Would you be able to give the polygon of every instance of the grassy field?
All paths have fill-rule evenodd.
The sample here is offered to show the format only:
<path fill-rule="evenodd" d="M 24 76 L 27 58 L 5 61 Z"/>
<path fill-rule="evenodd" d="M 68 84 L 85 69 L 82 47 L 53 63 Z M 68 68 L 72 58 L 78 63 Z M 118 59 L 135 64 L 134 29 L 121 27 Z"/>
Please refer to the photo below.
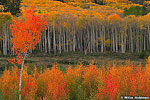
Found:
<path fill-rule="evenodd" d="M 88 65 L 92 60 L 94 60 L 94 64 L 98 65 L 98 66 L 110 64 L 116 64 L 117 66 L 126 64 L 129 61 L 134 64 L 138 64 L 140 63 L 144 66 L 146 64 L 146 60 L 148 56 L 149 53 L 147 51 L 146 56 L 144 55 L 146 54 L 141 54 L 133 53 L 135 54 L 125 53 L 127 54 L 115 53 L 109 53 L 111 52 L 103 53 L 95 53 L 89 54 L 85 56 L 83 52 L 72 52 L 59 54 L 57 55 L 49 54 L 37 53 L 38 52 L 31 54 L 27 58 L 25 62 L 25 64 L 30 64 L 28 65 L 33 66 L 35 65 L 39 67 L 41 67 L 42 65 L 43 68 L 48 67 L 50 68 L 53 65 L 57 63 L 59 67 L 63 70 L 70 64 L 70 65 L 74 66 L 78 64 Z M 12 64 L 8 63 L 8 59 L 10 59 L 10 56 L 2 56 L 1 54 L 0 59 L 0 72 L 1 74 L 7 65 L 7 68 L 11 68 L 12 66 Z"/>

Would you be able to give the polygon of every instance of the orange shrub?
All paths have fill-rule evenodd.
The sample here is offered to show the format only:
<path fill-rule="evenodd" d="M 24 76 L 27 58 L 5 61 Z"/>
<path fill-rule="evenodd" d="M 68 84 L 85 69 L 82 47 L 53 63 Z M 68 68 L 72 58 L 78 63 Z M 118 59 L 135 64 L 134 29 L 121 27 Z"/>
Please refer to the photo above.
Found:
<path fill-rule="evenodd" d="M 73 69 L 72 70 L 72 66 L 69 65 L 66 71 L 65 76 L 66 83 L 67 87 L 69 90 L 70 96 L 69 94 L 69 99 L 83 99 L 84 98 L 83 96 L 83 92 L 82 83 L 81 85 L 83 71 L 84 69 L 82 65 L 78 65 Z M 82 94 L 82 98 L 81 96 Z"/>
<path fill-rule="evenodd" d="M 19 76 L 18 72 L 18 68 L 17 67 L 13 67 L 12 70 L 12 74 L 9 70 L 5 69 L 5 72 L 4 70 L 3 74 L 0 79 L 0 91 L 2 92 L 3 98 L 3 99 L 8 100 L 12 99 L 13 100 L 19 97 L 17 96 L 18 94 L 18 89 L 19 81 L 18 74 Z"/>
<path fill-rule="evenodd" d="M 22 76 L 23 74 L 22 81 L 22 92 L 21 93 L 23 100 L 35 100 L 36 96 L 37 88 L 37 83 L 35 79 L 30 75 L 27 73 L 27 70 L 28 66 L 25 66 L 25 70 L 24 68 L 23 72 Z"/>
<path fill-rule="evenodd" d="M 96 67 L 96 66 L 91 63 L 89 66 L 90 67 L 86 67 L 83 72 L 83 81 L 82 82 L 84 89 L 85 96 L 88 98 L 95 98 L 94 95 L 96 91 L 97 93 L 98 86 L 102 85 L 103 84 L 102 71 Z"/>
<path fill-rule="evenodd" d="M 100 99 L 109 100 L 120 100 L 120 96 L 150 96 L 150 56 L 145 67 L 140 66 L 142 65 L 137 66 L 133 64 L 129 63 L 126 65 L 122 65 L 118 66 L 114 65 L 110 67 L 109 63 L 105 68 L 104 66 L 98 67 L 92 63 L 85 67 L 81 65 L 77 65 L 77 66 L 73 68 L 69 65 L 65 72 L 64 73 L 58 68 L 54 65 L 51 69 L 46 68 L 44 71 L 38 72 L 36 66 L 35 67 L 31 74 L 28 74 L 28 66 L 25 66 L 25 68 L 23 72 L 22 81 L 22 99 L 25 100 L 71 100 L 69 99 L 78 100 L 78 99 L 83 100 L 89 99 L 96 100 L 102 100 Z M 13 67 L 11 71 L 6 69 L 3 73 L 0 78 L 0 99 L 9 100 L 17 100 L 18 98 L 19 73 L 19 69 L 17 67 Z"/>
<path fill-rule="evenodd" d="M 64 77 L 64 75 L 62 73 L 57 67 L 53 66 L 54 67 L 50 70 L 51 69 L 45 69 L 43 73 L 42 71 L 39 75 L 37 74 L 38 75 L 36 76 L 36 74 L 33 74 L 37 77 L 37 81 L 36 84 L 38 84 L 37 91 L 37 95 L 39 99 L 40 99 L 44 98 L 42 99 L 58 100 L 63 100 L 67 99 L 69 91 L 66 87 L 66 83 Z"/>
<path fill-rule="evenodd" d="M 103 77 L 106 77 L 104 78 L 104 82 L 103 87 L 99 87 L 98 90 L 98 94 L 97 98 L 100 99 L 111 100 L 115 100 L 119 98 L 120 94 L 120 89 L 119 91 L 120 85 L 120 73 L 116 67 L 115 69 L 115 65 L 111 68 L 113 69 L 108 70 L 107 74 Z"/>
<path fill-rule="evenodd" d="M 50 73 L 48 74 L 50 74 L 48 78 L 49 78 L 47 81 L 48 85 L 48 89 L 47 87 L 48 93 L 48 98 L 50 98 L 52 100 L 63 100 L 67 99 L 69 91 L 66 87 L 66 83 L 64 79 L 64 75 L 62 73 L 58 68 L 54 66 L 50 71 Z"/>

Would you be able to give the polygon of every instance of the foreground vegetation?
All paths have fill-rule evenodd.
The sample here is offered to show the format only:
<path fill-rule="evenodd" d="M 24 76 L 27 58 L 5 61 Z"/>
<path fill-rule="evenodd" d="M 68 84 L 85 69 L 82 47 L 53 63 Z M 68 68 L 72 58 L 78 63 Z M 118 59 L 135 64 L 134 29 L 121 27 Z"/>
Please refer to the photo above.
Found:
<path fill-rule="evenodd" d="M 25 66 L 25 70 L 23 71 L 22 82 L 22 92 L 21 92 L 23 100 L 67 100 L 65 99 L 72 100 L 101 100 L 99 99 L 106 100 L 119 100 L 121 95 L 122 96 L 150 96 L 150 85 L 150 58 L 149 58 L 144 68 L 140 65 L 134 65 L 130 63 L 126 63 L 126 65 L 121 65 L 117 67 L 115 66 L 117 65 L 110 66 L 112 65 L 108 64 L 105 66 L 95 66 L 93 61 L 89 65 L 85 66 L 81 65 L 76 65 L 76 67 L 72 69 L 72 66 L 68 66 L 65 72 L 61 71 L 57 65 L 56 63 L 52 68 L 46 68 L 42 70 L 38 70 L 35 65 L 34 70 L 33 70 L 29 72 L 28 69 L 29 66 Z M 21 70 L 16 67 L 12 67 L 11 71 L 6 69 L 5 70 L 0 78 L 0 99 L 3 100 L 17 100 L 18 98 L 19 70 Z"/>

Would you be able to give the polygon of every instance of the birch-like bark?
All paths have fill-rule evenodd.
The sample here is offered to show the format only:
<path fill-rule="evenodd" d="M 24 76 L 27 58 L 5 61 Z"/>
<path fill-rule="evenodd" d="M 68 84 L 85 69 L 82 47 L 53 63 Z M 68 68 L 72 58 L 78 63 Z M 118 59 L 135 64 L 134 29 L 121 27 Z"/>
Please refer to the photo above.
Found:
<path fill-rule="evenodd" d="M 76 40 L 75 33 L 75 29 L 73 27 L 73 50 L 75 53 L 76 44 Z"/>
<path fill-rule="evenodd" d="M 61 28 L 60 26 L 60 30 L 59 39 L 59 52 L 61 55 L 61 33 L 62 35 L 61 31 L 62 33 Z"/>
<path fill-rule="evenodd" d="M 21 68 L 19 80 L 19 100 L 21 100 L 21 87 L 22 79 L 21 81 L 22 75 L 24 64 L 24 62 L 26 58 L 27 54 L 27 51 L 24 56 L 23 61 L 21 65 Z"/>
<path fill-rule="evenodd" d="M 51 42 L 50 35 L 50 31 L 49 24 L 47 28 L 48 28 L 48 52 L 50 55 L 51 47 Z"/>
<path fill-rule="evenodd" d="M 99 52 L 98 47 L 98 30 L 96 26 L 96 52 Z"/>
<path fill-rule="evenodd" d="M 56 41 L 55 32 L 55 28 L 53 24 L 53 43 L 54 55 L 56 55 Z"/>
<path fill-rule="evenodd" d="M 91 37 L 90 40 L 91 38 L 90 45 L 90 53 L 93 53 L 93 34 L 92 36 L 93 31 L 91 30 L 94 28 L 91 28 L 90 37 Z"/>
<path fill-rule="evenodd" d="M 45 40 L 44 42 L 45 39 L 43 35 L 42 38 L 42 46 L 43 44 L 42 49 L 44 53 L 44 49 L 46 45 L 45 44 Z"/>
<path fill-rule="evenodd" d="M 141 53 L 142 51 L 142 39 L 141 30 L 139 30 L 140 32 L 139 33 L 139 37 L 140 41 L 139 39 L 140 43 L 140 46 L 138 47 L 140 47 L 139 50 Z"/>
<path fill-rule="evenodd" d="M 115 35 L 114 33 L 115 37 L 115 47 L 116 47 L 115 51 L 118 52 L 118 37 L 117 26 L 115 26 Z"/>
<path fill-rule="evenodd" d="M 7 28 L 5 27 L 7 27 L 5 22 L 3 25 L 3 54 L 6 55 L 7 55 Z"/>
<path fill-rule="evenodd" d="M 132 54 L 133 52 L 133 42 L 132 33 L 132 29 L 130 25 L 130 33 L 129 31 L 130 35 L 130 50 Z"/>
<path fill-rule="evenodd" d="M 145 35 L 146 33 L 144 31 L 143 40 L 143 49 L 145 52 L 146 48 L 146 40 Z"/>
<path fill-rule="evenodd" d="M 47 41 L 46 30 L 44 32 L 45 40 L 44 38 L 45 42 L 45 53 L 47 53 Z"/>
<path fill-rule="evenodd" d="M 102 25 L 102 31 L 100 32 L 101 34 L 101 50 L 102 54 L 104 52 L 103 49 L 104 51 L 104 46 L 103 39 L 104 29 Z"/>
<path fill-rule="evenodd" d="M 83 40 L 82 42 L 83 36 L 81 30 L 80 31 L 80 36 L 81 34 L 80 41 L 80 51 L 83 51 Z"/>
<path fill-rule="evenodd" d="M 106 35 L 105 26 L 103 26 L 104 30 L 103 39 L 103 51 L 104 53 L 106 48 L 105 47 L 105 41 Z"/>
<path fill-rule="evenodd" d="M 124 36 L 124 54 L 126 51 L 126 34 L 127 34 L 125 29 Z"/>
<path fill-rule="evenodd" d="M 114 32 L 112 28 L 112 49 L 114 53 L 115 51 L 115 45 Z"/>
<path fill-rule="evenodd" d="M 42 39 L 41 38 L 43 37 L 40 37 L 39 47 L 40 51 L 41 53 L 42 51 Z"/>
<path fill-rule="evenodd" d="M 64 44 L 63 42 L 64 52 L 66 52 L 66 41 L 65 43 L 66 39 L 65 34 L 65 30 L 63 26 L 63 33 L 64 37 L 63 35 L 63 40 Z"/>
<path fill-rule="evenodd" d="M 92 30 L 93 30 L 92 35 L 92 48 L 94 53 L 95 51 L 95 33 L 94 22 L 93 24 L 92 27 L 93 25 Z"/>
<path fill-rule="evenodd" d="M 66 47 L 67 45 L 66 51 L 68 53 L 69 46 L 68 48 L 69 45 L 69 42 L 68 35 L 67 35 L 69 31 L 68 27 L 66 30 Z"/>
<path fill-rule="evenodd" d="M 124 44 L 123 37 L 123 33 L 119 33 L 121 34 L 121 53 L 124 53 Z"/>
<path fill-rule="evenodd" d="M 136 52 L 139 52 L 139 29 L 136 29 Z"/>
<path fill-rule="evenodd" d="M 7 46 L 8 52 L 10 54 L 11 54 L 11 50 L 10 43 L 10 38 L 9 27 L 7 27 L 8 38 L 7 39 L 7 44 L 8 48 Z"/>

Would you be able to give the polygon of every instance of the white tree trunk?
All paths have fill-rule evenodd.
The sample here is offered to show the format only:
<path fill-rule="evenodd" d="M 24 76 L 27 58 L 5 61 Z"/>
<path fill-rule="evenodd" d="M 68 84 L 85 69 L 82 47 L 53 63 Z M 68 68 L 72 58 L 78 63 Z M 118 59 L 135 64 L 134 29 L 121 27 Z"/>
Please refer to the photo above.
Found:
<path fill-rule="evenodd" d="M 27 51 L 24 56 L 23 61 L 21 65 L 21 68 L 19 80 L 19 100 L 21 100 L 21 87 L 22 79 L 21 81 L 22 75 L 24 64 L 25 59 L 27 55 Z"/>
<path fill-rule="evenodd" d="M 59 39 L 59 52 L 61 55 L 61 35 L 62 33 L 61 28 L 60 26 L 60 30 Z"/>
<path fill-rule="evenodd" d="M 55 28 L 53 24 L 53 43 L 54 55 L 56 55 L 56 37 L 55 34 L 56 36 L 55 32 Z"/>
<path fill-rule="evenodd" d="M 48 49 L 49 55 L 51 50 L 51 46 L 50 35 L 50 31 L 49 33 L 50 29 L 48 24 Z"/>
<path fill-rule="evenodd" d="M 44 32 L 45 40 L 44 38 L 45 42 L 45 53 L 47 53 L 47 41 L 46 30 Z"/>
<path fill-rule="evenodd" d="M 3 54 L 6 55 L 7 55 L 7 28 L 5 27 L 7 27 L 5 22 L 3 25 Z"/>

